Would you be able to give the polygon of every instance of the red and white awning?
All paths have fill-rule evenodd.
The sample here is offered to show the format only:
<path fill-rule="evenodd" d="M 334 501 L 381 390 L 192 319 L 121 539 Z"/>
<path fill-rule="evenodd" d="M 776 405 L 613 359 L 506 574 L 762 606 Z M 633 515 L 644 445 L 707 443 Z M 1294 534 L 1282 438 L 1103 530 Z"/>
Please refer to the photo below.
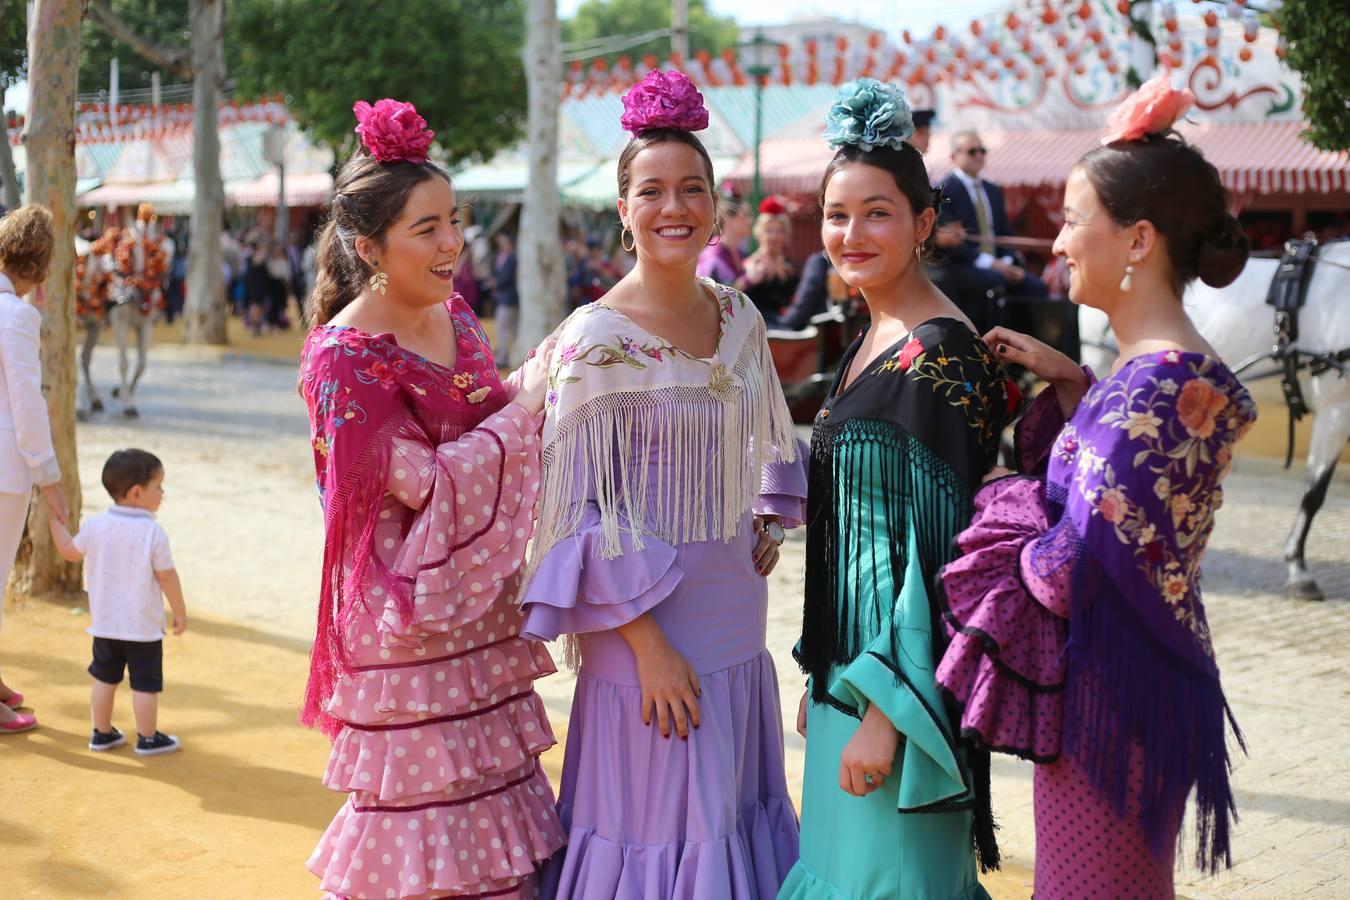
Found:
<path fill-rule="evenodd" d="M 1234 192 L 1262 194 L 1350 191 L 1350 160 L 1345 152 L 1334 153 L 1318 150 L 1300 136 L 1304 126 L 1298 122 L 1183 123 L 1179 131 L 1218 168 L 1224 185 Z M 1020 188 L 1061 188 L 1077 159 L 1099 144 L 1099 129 L 1054 130 L 983 131 L 980 137 L 990 152 L 982 177 L 1002 186 Z M 761 182 L 766 192 L 815 194 L 832 153 L 822 139 L 793 139 L 768 140 L 761 144 Z M 932 181 L 937 182 L 951 172 L 947 134 L 934 131 L 926 159 Z M 747 185 L 753 176 L 753 155 L 746 155 L 727 177 Z"/>

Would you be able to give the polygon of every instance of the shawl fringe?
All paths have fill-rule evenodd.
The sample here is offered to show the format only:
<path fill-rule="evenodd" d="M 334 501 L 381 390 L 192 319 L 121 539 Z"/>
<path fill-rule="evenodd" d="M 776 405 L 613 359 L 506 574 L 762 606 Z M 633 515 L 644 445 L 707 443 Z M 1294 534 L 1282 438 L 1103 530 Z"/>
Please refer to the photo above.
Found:
<path fill-rule="evenodd" d="M 899 631 L 905 626 L 886 609 L 875 607 L 871 619 L 856 615 L 844 594 L 857 592 L 857 571 L 851 574 L 840 566 L 843 561 L 872 556 L 874 572 L 877 552 L 887 553 L 897 594 L 908 566 L 907 521 L 914 529 L 923 579 L 931 598 L 936 595 L 939 568 L 955 556 L 954 537 L 967 524 L 971 493 L 946 462 L 900 426 L 876 420 L 853 419 L 836 428 L 815 427 L 811 450 L 811 494 L 808 498 L 808 546 L 802 640 L 795 659 L 813 679 L 813 701 L 828 704 L 830 669 L 850 663 L 880 634 L 890 633 L 893 655 L 900 651 Z M 879 549 L 863 522 L 872 512 L 859 503 L 846 510 L 839 508 L 839 496 L 856 497 L 865 481 L 877 486 L 883 499 L 888 545 Z M 938 603 L 930 603 L 935 659 L 939 659 L 946 642 Z"/>
<path fill-rule="evenodd" d="M 1071 604 L 1064 738 L 1064 752 L 1085 769 L 1093 786 L 1107 798 L 1119 816 L 1125 818 L 1133 753 L 1123 749 L 1138 746 L 1144 768 L 1143 792 L 1139 798 L 1141 822 L 1152 850 L 1160 855 L 1178 833 L 1188 793 L 1196 787 L 1196 866 L 1212 874 L 1232 865 L 1231 834 L 1238 817 L 1229 779 L 1232 766 L 1224 724 L 1230 726 L 1239 747 L 1245 752 L 1245 743 L 1218 681 L 1170 653 L 1154 653 L 1142 662 L 1137 648 L 1156 645 L 1156 640 L 1121 596 L 1108 574 L 1086 550 L 1074 569 L 1071 595 L 1084 601 Z"/>
<path fill-rule="evenodd" d="M 762 323 L 755 323 L 731 370 L 701 386 L 681 384 L 649 389 L 618 388 L 594 397 L 574 409 L 562 411 L 550 440 L 543 449 L 542 504 L 533 550 L 523 581 L 528 585 L 551 548 L 580 530 L 589 498 L 598 506 L 601 527 L 600 556 L 610 560 L 622 555 L 621 533 L 628 532 L 634 552 L 643 550 L 645 536 L 673 544 L 732 539 L 759 492 L 764 465 L 773 461 L 794 462 L 797 454 L 795 431 L 764 342 Z M 580 661 L 576 639 L 569 636 L 565 646 L 566 663 L 574 669 Z"/>

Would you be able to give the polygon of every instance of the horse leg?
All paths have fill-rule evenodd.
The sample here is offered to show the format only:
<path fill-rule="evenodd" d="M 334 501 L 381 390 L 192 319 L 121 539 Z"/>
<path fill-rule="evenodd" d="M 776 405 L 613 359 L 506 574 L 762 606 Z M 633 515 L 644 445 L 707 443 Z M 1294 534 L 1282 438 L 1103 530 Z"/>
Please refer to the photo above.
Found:
<path fill-rule="evenodd" d="M 146 369 L 149 343 L 151 336 L 152 320 L 150 316 L 141 316 L 136 325 L 137 355 L 136 367 L 126 391 L 126 415 L 131 416 L 139 415 L 134 405 L 134 392 Z"/>
<path fill-rule="evenodd" d="M 96 317 L 92 316 L 86 321 L 86 330 L 81 351 L 81 367 L 88 397 L 88 408 L 91 413 L 101 413 L 104 409 L 104 405 L 97 392 L 91 372 L 92 356 L 102 329 L 102 324 Z"/>
<path fill-rule="evenodd" d="M 1284 556 L 1288 569 L 1287 592 L 1290 597 L 1308 600 L 1324 600 L 1324 594 L 1306 567 L 1305 546 L 1312 522 L 1323 503 L 1341 453 L 1350 437 L 1350 390 L 1345 390 L 1338 405 L 1318 405 L 1308 459 L 1308 475 L 1305 490 L 1295 522 L 1286 542 Z M 1333 372 L 1318 378 L 1337 378 Z"/>
<path fill-rule="evenodd" d="M 113 308 L 110 315 L 118 352 L 119 385 L 114 394 L 123 404 L 123 415 L 135 416 L 135 411 L 127 406 L 128 392 L 129 348 L 130 308 L 126 303 Z"/>

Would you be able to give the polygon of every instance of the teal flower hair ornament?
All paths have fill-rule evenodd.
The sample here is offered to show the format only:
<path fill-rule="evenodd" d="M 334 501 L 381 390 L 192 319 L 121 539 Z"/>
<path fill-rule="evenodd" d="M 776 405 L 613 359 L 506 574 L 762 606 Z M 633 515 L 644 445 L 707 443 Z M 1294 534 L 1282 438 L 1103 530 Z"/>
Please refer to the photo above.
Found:
<path fill-rule="evenodd" d="M 912 136 L 915 130 L 910 106 L 904 92 L 896 86 L 869 78 L 860 78 L 842 85 L 826 117 L 825 139 L 835 150 L 846 144 L 855 145 L 867 153 L 882 145 L 899 151 L 903 142 Z"/>

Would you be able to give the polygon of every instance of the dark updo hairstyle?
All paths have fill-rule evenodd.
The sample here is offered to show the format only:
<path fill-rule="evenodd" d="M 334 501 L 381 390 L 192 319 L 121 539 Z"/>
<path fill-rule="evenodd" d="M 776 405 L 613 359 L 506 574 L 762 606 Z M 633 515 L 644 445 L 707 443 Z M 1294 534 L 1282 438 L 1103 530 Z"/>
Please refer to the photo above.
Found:
<path fill-rule="evenodd" d="M 1096 192 L 1099 201 L 1118 226 L 1126 227 L 1142 220 L 1151 222 L 1164 241 L 1171 267 L 1170 282 L 1178 297 L 1195 277 L 1215 289 L 1232 284 L 1247 263 L 1249 241 L 1238 220 L 1227 211 L 1227 195 L 1216 168 L 1177 135 L 1149 135 L 1140 140 L 1115 142 L 1089 151 L 1077 164 Z"/>
<path fill-rule="evenodd" d="M 336 178 L 327 219 L 318 238 L 316 282 L 306 305 L 307 317 L 312 326 L 326 324 L 342 309 L 357 298 L 374 270 L 356 253 L 355 242 L 362 237 L 379 243 L 389 227 L 399 217 L 413 190 L 422 183 L 438 176 L 450 184 L 450 176 L 435 163 L 381 162 L 359 150 L 342 168 Z"/>
<path fill-rule="evenodd" d="M 818 196 L 819 205 L 824 208 L 826 189 L 833 176 L 849 164 L 862 163 L 883 170 L 890 174 L 901 192 L 907 199 L 916 218 L 928 209 L 938 209 L 938 196 L 932 187 L 922 154 L 908 142 L 904 142 L 898 150 L 885 146 L 878 146 L 866 151 L 855 145 L 845 144 L 841 146 L 825 170 Z M 933 250 L 936 233 L 935 226 L 923 243 L 923 252 L 926 257 Z"/>
<path fill-rule="evenodd" d="M 713 194 L 715 206 L 718 200 L 714 192 L 714 168 L 710 156 L 701 141 L 691 132 L 673 129 L 652 129 L 641 133 L 628 142 L 620 154 L 617 167 L 617 180 L 619 196 L 626 199 L 630 185 L 632 162 L 640 152 L 658 144 L 671 142 L 682 143 L 694 149 L 702 159 L 709 190 Z"/>

